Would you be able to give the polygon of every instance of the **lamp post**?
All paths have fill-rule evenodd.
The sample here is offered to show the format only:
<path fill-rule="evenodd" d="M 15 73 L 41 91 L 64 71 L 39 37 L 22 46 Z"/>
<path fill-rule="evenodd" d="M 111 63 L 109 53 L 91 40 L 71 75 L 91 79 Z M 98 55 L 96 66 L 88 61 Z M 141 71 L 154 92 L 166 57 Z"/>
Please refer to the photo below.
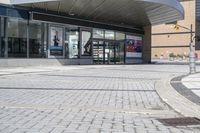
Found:
<path fill-rule="evenodd" d="M 187 30 L 190 31 L 190 44 L 189 45 L 190 49 L 189 60 L 189 64 L 190 74 L 192 74 L 196 73 L 196 68 L 195 59 L 196 61 L 195 57 L 196 59 L 195 54 L 193 47 L 193 25 L 191 24 L 190 28 L 189 28 L 176 24 L 175 27 L 175 29 L 179 29 L 179 27 Z"/>

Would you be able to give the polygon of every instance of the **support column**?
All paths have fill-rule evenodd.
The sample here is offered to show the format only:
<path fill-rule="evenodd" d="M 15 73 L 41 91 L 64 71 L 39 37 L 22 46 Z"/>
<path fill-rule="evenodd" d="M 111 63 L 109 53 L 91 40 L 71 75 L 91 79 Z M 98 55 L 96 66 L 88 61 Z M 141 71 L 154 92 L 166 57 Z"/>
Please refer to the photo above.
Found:
<path fill-rule="evenodd" d="M 27 20 L 27 58 L 31 57 L 29 55 L 29 48 L 30 44 L 29 39 L 29 27 L 30 23 L 29 25 L 29 20 Z"/>
<path fill-rule="evenodd" d="M 81 57 L 81 50 L 83 49 L 81 47 L 82 43 L 81 45 L 82 41 L 82 33 L 81 28 L 78 28 L 79 33 L 78 36 L 79 34 L 78 41 L 78 59 L 82 58 Z"/>
<path fill-rule="evenodd" d="M 4 32 L 5 44 L 4 57 L 7 58 L 8 58 L 8 34 L 7 36 L 8 28 L 8 18 L 4 18 Z"/>
<path fill-rule="evenodd" d="M 41 25 L 41 48 L 42 46 L 41 51 L 41 57 L 44 58 L 45 57 L 44 48 L 45 34 L 45 26 L 43 22 Z"/>
<path fill-rule="evenodd" d="M 50 40 L 49 39 L 49 29 L 50 25 L 48 24 L 46 24 L 46 30 L 47 28 L 46 34 L 46 38 L 47 36 L 46 41 L 46 58 L 50 58 L 49 55 L 50 55 L 49 44 Z"/>
<path fill-rule="evenodd" d="M 0 59 L 2 56 L 2 17 L 0 17 Z"/>
<path fill-rule="evenodd" d="M 151 25 L 149 26 L 144 27 L 145 34 L 143 38 L 143 45 L 142 52 L 143 58 L 142 56 L 143 62 L 144 63 L 151 63 Z"/>

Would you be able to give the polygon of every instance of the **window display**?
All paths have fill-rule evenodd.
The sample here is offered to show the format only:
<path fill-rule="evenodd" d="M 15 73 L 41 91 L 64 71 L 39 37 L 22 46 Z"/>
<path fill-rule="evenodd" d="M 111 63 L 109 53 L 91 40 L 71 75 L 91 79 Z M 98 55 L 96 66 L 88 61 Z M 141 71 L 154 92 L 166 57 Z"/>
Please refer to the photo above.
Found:
<path fill-rule="evenodd" d="M 76 27 L 68 27 L 70 28 L 66 28 L 66 44 L 67 42 L 66 46 L 68 50 L 67 49 L 68 53 L 68 55 L 69 57 L 67 58 L 78 58 L 79 54 L 78 50 L 79 34 L 79 29 Z"/>
<path fill-rule="evenodd" d="M 91 51 L 92 43 L 92 39 L 91 34 L 92 36 L 91 32 L 87 31 L 83 31 L 81 32 L 82 34 L 81 38 L 82 36 L 82 45 L 81 43 L 82 47 L 82 50 L 81 55 L 86 56 L 91 56 Z"/>
<path fill-rule="evenodd" d="M 63 51 L 64 44 L 63 37 L 63 29 L 62 27 L 50 26 L 49 33 L 50 31 L 50 40 L 49 53 L 49 57 L 60 57 L 64 56 Z"/>
<path fill-rule="evenodd" d="M 127 35 L 126 38 L 126 43 L 125 41 L 126 47 L 126 61 L 128 64 L 131 59 L 132 61 L 129 63 L 134 63 L 132 62 L 134 58 L 135 59 L 142 59 L 142 37 L 138 36 L 131 35 Z"/>

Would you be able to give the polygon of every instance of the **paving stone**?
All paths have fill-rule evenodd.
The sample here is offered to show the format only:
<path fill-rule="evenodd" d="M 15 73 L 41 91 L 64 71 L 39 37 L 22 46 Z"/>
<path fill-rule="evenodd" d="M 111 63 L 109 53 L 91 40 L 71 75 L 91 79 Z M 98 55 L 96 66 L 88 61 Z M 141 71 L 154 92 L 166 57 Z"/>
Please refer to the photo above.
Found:
<path fill-rule="evenodd" d="M 155 91 L 154 85 L 156 81 L 167 77 L 172 74 L 183 74 L 187 72 L 187 66 L 180 66 L 146 65 L 129 65 L 105 66 L 82 66 L 46 67 L 40 67 L 17 69 L 6 69 L 7 73 L 13 74 L 10 76 L 0 76 L 0 132 L 29 132 L 45 133 L 47 132 L 80 133 L 101 133 L 106 132 L 133 133 L 139 133 L 162 132 L 166 133 L 175 131 L 179 132 L 183 132 L 199 131 L 199 129 L 194 127 L 174 128 L 165 126 L 155 119 L 160 118 L 176 117 L 181 116 L 163 102 Z M 16 72 L 24 72 L 20 74 Z M 0 72 L 4 70 L 1 68 Z M 33 71 L 35 73 L 29 73 Z"/>

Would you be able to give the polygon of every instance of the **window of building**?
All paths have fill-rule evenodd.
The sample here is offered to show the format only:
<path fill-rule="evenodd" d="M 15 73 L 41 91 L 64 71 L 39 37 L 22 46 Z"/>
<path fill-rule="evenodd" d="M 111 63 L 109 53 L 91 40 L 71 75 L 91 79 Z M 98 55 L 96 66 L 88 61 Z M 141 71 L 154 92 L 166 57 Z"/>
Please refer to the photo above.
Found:
<path fill-rule="evenodd" d="M 69 27 L 67 28 L 66 29 L 66 36 L 65 34 L 66 38 L 65 40 L 66 50 L 67 48 L 66 52 L 68 52 L 65 54 L 68 54 L 68 58 L 78 58 L 79 54 L 78 44 L 79 40 L 79 31 L 78 27 Z"/>
<path fill-rule="evenodd" d="M 42 24 L 38 22 L 30 22 L 29 29 L 29 50 L 30 58 L 39 58 L 43 57 L 44 51 L 43 47 L 45 46 L 41 44 L 43 44 L 42 41 L 42 30 L 41 32 L 42 28 Z"/>
<path fill-rule="evenodd" d="M 22 20 L 13 18 L 8 18 L 7 26 L 7 30 L 6 34 L 7 32 L 8 42 L 8 57 L 27 57 L 27 22 L 26 20 Z"/>
<path fill-rule="evenodd" d="M 81 49 L 81 55 L 86 56 L 91 56 L 91 51 L 92 43 L 92 39 L 91 35 L 92 35 L 90 31 L 82 31 L 81 34 L 81 39 L 82 37 L 81 41 L 82 39 L 81 45 L 82 49 L 81 47 L 82 51 Z"/>
<path fill-rule="evenodd" d="M 125 40 L 125 34 L 124 33 L 116 32 L 116 40 Z"/>
<path fill-rule="evenodd" d="M 104 39 L 104 30 L 98 29 L 93 29 L 93 38 L 100 39 Z"/>
<path fill-rule="evenodd" d="M 106 30 L 105 33 L 105 39 L 114 40 L 115 38 L 115 32 L 113 31 Z"/>

